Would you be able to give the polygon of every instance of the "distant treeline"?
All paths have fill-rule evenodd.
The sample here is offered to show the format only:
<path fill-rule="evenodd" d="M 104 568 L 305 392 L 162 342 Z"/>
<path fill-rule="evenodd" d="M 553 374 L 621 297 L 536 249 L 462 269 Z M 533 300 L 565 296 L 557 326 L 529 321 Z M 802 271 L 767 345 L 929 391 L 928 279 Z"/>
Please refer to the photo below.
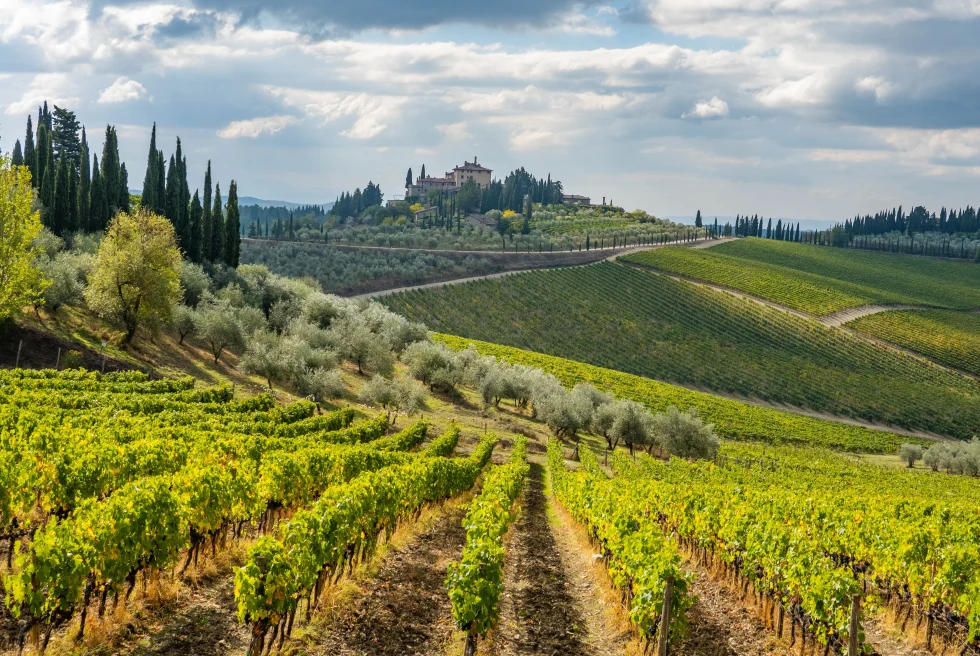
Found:
<path fill-rule="evenodd" d="M 900 206 L 889 210 L 880 211 L 873 215 L 857 216 L 844 222 L 840 227 L 849 235 L 878 235 L 890 233 L 899 233 L 910 235 L 915 233 L 936 232 L 947 234 L 974 233 L 980 230 L 980 218 L 976 209 L 970 206 L 960 210 L 942 208 L 938 215 L 934 212 L 930 213 L 924 206 L 917 206 L 907 214 L 903 212 L 903 208 Z"/>

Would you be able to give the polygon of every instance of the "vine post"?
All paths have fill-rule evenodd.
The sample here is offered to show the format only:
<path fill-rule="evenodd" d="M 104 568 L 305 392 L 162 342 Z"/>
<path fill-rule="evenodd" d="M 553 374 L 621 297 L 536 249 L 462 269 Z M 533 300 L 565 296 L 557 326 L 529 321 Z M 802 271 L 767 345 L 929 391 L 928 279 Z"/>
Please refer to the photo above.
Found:
<path fill-rule="evenodd" d="M 859 652 L 859 639 L 858 639 L 860 627 L 860 594 L 853 594 L 851 598 L 851 610 L 849 627 L 848 656 L 857 656 Z"/>
<path fill-rule="evenodd" d="M 665 580 L 664 596 L 658 638 L 657 656 L 666 656 L 667 654 L 671 605 L 674 581 L 672 575 Z"/>

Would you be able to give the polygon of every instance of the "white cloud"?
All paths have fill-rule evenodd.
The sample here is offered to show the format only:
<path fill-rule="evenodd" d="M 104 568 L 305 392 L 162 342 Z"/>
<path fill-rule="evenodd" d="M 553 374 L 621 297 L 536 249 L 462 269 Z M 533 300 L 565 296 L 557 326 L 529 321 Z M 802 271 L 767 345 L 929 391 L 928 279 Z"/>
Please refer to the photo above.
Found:
<path fill-rule="evenodd" d="M 108 87 L 101 92 L 97 102 L 105 104 L 120 103 L 139 99 L 146 96 L 147 92 L 144 86 L 137 81 L 123 76 L 118 78 Z"/>
<path fill-rule="evenodd" d="M 256 138 L 263 134 L 275 134 L 296 121 L 295 117 L 287 115 L 277 115 L 279 116 L 259 117 L 254 119 L 234 121 L 230 123 L 224 128 L 217 132 L 217 136 L 223 139 Z"/>
<path fill-rule="evenodd" d="M 408 97 L 375 95 L 367 93 L 349 93 L 320 91 L 272 86 L 265 86 L 264 90 L 288 106 L 301 110 L 309 116 L 321 117 L 326 123 L 352 116 L 356 119 L 351 127 L 342 131 L 340 135 L 359 140 L 369 139 L 378 135 L 388 127 L 389 123 L 398 117 L 401 109 L 409 101 Z"/>
<path fill-rule="evenodd" d="M 717 96 L 713 96 L 709 101 L 697 102 L 691 111 L 683 113 L 681 118 L 698 118 L 703 119 L 723 117 L 728 116 L 730 112 L 728 104 Z"/>
<path fill-rule="evenodd" d="M 573 13 L 563 17 L 554 28 L 558 31 L 570 34 L 580 34 L 611 37 L 616 35 L 615 29 L 608 24 L 594 18 L 591 18 L 580 13 Z"/>
<path fill-rule="evenodd" d="M 47 101 L 49 106 L 56 104 L 62 106 L 76 104 L 79 99 L 74 76 L 62 73 L 44 73 L 37 75 L 29 82 L 18 100 L 8 104 L 5 111 L 9 115 L 23 115 L 35 112 L 38 106 Z"/>
<path fill-rule="evenodd" d="M 443 134 L 447 140 L 459 142 L 468 140 L 472 137 L 465 122 L 455 122 L 457 123 L 435 125 L 436 129 Z"/>

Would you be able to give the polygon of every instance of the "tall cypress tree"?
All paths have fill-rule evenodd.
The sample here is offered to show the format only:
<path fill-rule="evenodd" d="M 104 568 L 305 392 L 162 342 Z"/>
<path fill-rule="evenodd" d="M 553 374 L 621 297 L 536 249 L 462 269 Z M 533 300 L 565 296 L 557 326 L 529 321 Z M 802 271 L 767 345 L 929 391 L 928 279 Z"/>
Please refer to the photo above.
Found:
<path fill-rule="evenodd" d="M 215 258 L 212 251 L 213 233 L 213 228 L 211 202 L 212 185 L 211 174 L 211 163 L 209 159 L 205 175 L 202 208 L 201 253 L 201 257 L 202 261 L 213 262 Z"/>
<path fill-rule="evenodd" d="M 224 261 L 230 267 L 237 268 L 239 264 L 241 235 L 240 218 L 237 193 L 237 184 L 233 179 L 230 184 L 225 222 L 226 239 L 225 237 Z"/>
<path fill-rule="evenodd" d="M 109 210 L 97 155 L 93 155 L 93 162 L 90 195 L 89 226 L 89 230 L 96 231 L 101 231 L 105 229 L 108 221 Z"/>
<path fill-rule="evenodd" d="M 166 207 L 166 166 L 164 156 L 162 150 L 158 150 L 156 160 L 157 172 L 155 177 L 157 185 L 154 197 L 155 202 L 154 211 L 160 215 L 165 215 Z"/>
<path fill-rule="evenodd" d="M 51 214 L 51 229 L 57 236 L 65 236 L 68 230 L 70 222 L 70 205 L 69 158 L 62 156 L 55 170 L 54 201 Z"/>
<path fill-rule="evenodd" d="M 173 225 L 179 246 L 183 249 L 186 249 L 186 237 L 184 227 L 181 223 L 181 214 L 179 209 L 180 199 L 180 192 L 178 179 L 179 175 L 179 168 L 173 155 L 170 159 L 167 172 L 166 191 L 166 200 L 165 215 Z"/>
<path fill-rule="evenodd" d="M 43 188 L 44 177 L 48 160 L 48 156 L 49 152 L 47 130 L 42 117 L 39 121 L 36 150 L 36 162 L 35 167 L 38 180 L 37 184 L 39 188 Z"/>
<path fill-rule="evenodd" d="M 23 159 L 23 155 L 21 145 L 19 140 L 16 140 L 14 148 L 12 154 L 12 166 L 22 166 L 24 162 Z"/>
<path fill-rule="evenodd" d="M 197 263 L 201 263 L 202 247 L 202 220 L 203 210 L 197 189 L 196 189 L 190 203 L 189 216 L 189 222 L 191 227 L 192 237 L 190 244 L 190 248 L 188 255 L 193 262 Z"/>
<path fill-rule="evenodd" d="M 212 236 L 211 251 L 214 262 L 220 262 L 224 260 L 224 250 L 225 230 L 221 200 L 220 189 L 220 185 L 216 183 L 215 187 L 214 200 L 211 214 L 212 218 Z"/>
<path fill-rule="evenodd" d="M 74 166 L 68 166 L 69 184 L 68 198 L 69 206 L 69 216 L 67 230 L 70 232 L 76 232 L 80 230 L 78 191 L 78 181 L 79 175 Z"/>
<path fill-rule="evenodd" d="M 90 157 L 85 128 L 82 128 L 81 145 L 82 149 L 79 170 L 79 178 L 77 188 L 78 197 L 77 195 L 78 226 L 80 230 L 87 231 L 92 231 L 90 219 L 90 186 L 91 182 L 90 173 Z"/>
<path fill-rule="evenodd" d="M 199 235 L 195 233 L 192 227 L 189 214 L 190 200 L 191 200 L 187 178 L 187 164 L 186 155 L 179 160 L 179 170 L 180 174 L 178 178 L 179 192 L 179 210 L 181 214 L 181 223 L 184 227 L 185 233 L 185 251 L 192 254 L 198 247 L 194 242 L 199 241 Z"/>
<path fill-rule="evenodd" d="M 119 211 L 128 213 L 130 210 L 128 182 L 128 172 L 125 163 L 120 165 L 119 176 L 119 194 L 117 208 Z"/>
<path fill-rule="evenodd" d="M 73 111 L 54 106 L 54 111 L 52 115 L 50 133 L 57 162 L 63 157 L 68 157 L 70 164 L 73 168 L 77 166 L 81 156 L 81 145 L 78 134 L 81 127 Z"/>
<path fill-rule="evenodd" d="M 104 221 L 103 229 L 108 223 L 108 219 L 120 208 L 119 202 L 120 196 L 120 164 L 115 128 L 107 124 L 105 135 L 105 139 L 103 147 L 103 159 L 101 163 L 101 176 L 106 201 L 109 209 Z"/>
<path fill-rule="evenodd" d="M 156 176 L 157 170 L 156 125 L 154 121 L 152 129 L 146 169 L 143 185 L 141 200 L 141 206 L 152 209 L 155 208 L 157 204 L 155 196 L 157 189 Z"/>
<path fill-rule="evenodd" d="M 40 200 L 43 206 L 42 217 L 43 224 L 50 229 L 54 230 L 55 183 L 57 173 L 51 160 L 51 151 L 48 147 L 44 168 L 44 178 L 41 184 L 40 193 Z"/>
<path fill-rule="evenodd" d="M 24 163 L 30 170 L 32 178 L 32 185 L 36 188 L 40 185 L 41 181 L 37 178 L 36 163 L 36 157 L 34 135 L 31 116 L 29 115 L 27 121 L 27 128 L 24 146 Z"/>

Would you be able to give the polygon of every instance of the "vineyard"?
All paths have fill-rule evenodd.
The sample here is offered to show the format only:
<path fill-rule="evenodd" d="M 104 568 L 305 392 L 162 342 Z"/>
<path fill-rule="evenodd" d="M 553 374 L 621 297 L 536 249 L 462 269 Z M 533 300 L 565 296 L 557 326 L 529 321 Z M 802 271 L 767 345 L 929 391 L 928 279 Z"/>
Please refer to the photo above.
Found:
<path fill-rule="evenodd" d="M 696 408 L 700 416 L 712 423 L 720 436 L 733 441 L 753 441 L 776 445 L 816 446 L 843 451 L 862 453 L 895 453 L 901 444 L 916 440 L 891 433 L 755 405 L 688 389 L 642 377 L 571 360 L 506 346 L 441 334 L 436 339 L 456 349 L 463 349 L 472 343 L 481 354 L 492 355 L 506 362 L 539 368 L 558 377 L 567 387 L 586 382 L 613 393 L 618 397 L 635 400 L 656 412 L 665 412 L 671 405 L 681 408 Z"/>
<path fill-rule="evenodd" d="M 629 262 L 725 286 L 817 316 L 868 304 L 897 304 L 924 305 L 957 309 L 980 307 L 980 271 L 969 263 L 906 257 L 884 253 L 826 248 L 790 242 L 748 238 L 722 244 L 706 250 L 668 248 L 629 255 L 623 258 Z"/>
<path fill-rule="evenodd" d="M 235 402 L 230 388 L 194 389 L 192 379 L 151 381 L 137 372 L 100 375 L 79 370 L 54 371 L 0 370 L 0 480 L 0 516 L 8 571 L 3 580 L 7 612 L 18 628 L 4 640 L 19 649 L 31 644 L 44 652 L 54 630 L 70 629 L 81 641 L 88 625 L 127 603 L 136 588 L 197 566 L 201 555 L 229 548 L 231 543 L 250 542 L 245 565 L 235 574 L 235 594 L 241 619 L 253 626 L 252 654 L 290 634 L 298 605 L 304 600 L 308 619 L 326 578 L 335 578 L 366 556 L 404 519 L 429 503 L 470 489 L 494 450 L 496 439 L 488 434 L 469 458 L 450 458 L 460 437 L 455 427 L 417 451 L 427 438 L 430 424 L 421 420 L 390 436 L 388 415 L 355 421 L 355 412 L 348 408 L 320 415 L 308 400 L 277 408 L 268 394 Z"/>
<path fill-rule="evenodd" d="M 922 310 L 918 311 L 891 311 L 863 317 L 845 324 L 849 327 L 922 354 L 940 363 L 980 377 L 980 314 L 942 310 Z"/>
<path fill-rule="evenodd" d="M 916 633 L 922 628 L 926 645 L 966 653 L 970 645 L 976 651 L 980 625 L 980 577 L 974 563 L 980 555 L 980 540 L 977 535 L 976 480 L 960 478 L 950 481 L 909 472 L 855 464 L 829 453 L 735 445 L 726 448 L 719 464 L 672 459 L 669 464 L 644 456 L 634 460 L 619 453 L 612 458 L 617 477 L 603 484 L 628 490 L 637 509 L 628 514 L 636 531 L 659 530 L 673 535 L 689 556 L 702 562 L 717 576 L 752 594 L 770 626 L 780 634 L 789 633 L 791 642 L 808 640 L 838 651 L 847 645 L 851 613 L 857 599 L 861 607 L 891 612 L 902 630 Z M 654 546 L 655 558 L 664 559 L 664 547 Z"/>
<path fill-rule="evenodd" d="M 384 298 L 390 308 L 439 332 L 526 349 L 695 388 L 773 402 L 824 413 L 968 439 L 980 422 L 980 386 L 975 382 L 841 331 L 724 293 L 617 264 L 604 263 L 580 268 L 528 273 L 435 289 L 410 291 Z"/>

